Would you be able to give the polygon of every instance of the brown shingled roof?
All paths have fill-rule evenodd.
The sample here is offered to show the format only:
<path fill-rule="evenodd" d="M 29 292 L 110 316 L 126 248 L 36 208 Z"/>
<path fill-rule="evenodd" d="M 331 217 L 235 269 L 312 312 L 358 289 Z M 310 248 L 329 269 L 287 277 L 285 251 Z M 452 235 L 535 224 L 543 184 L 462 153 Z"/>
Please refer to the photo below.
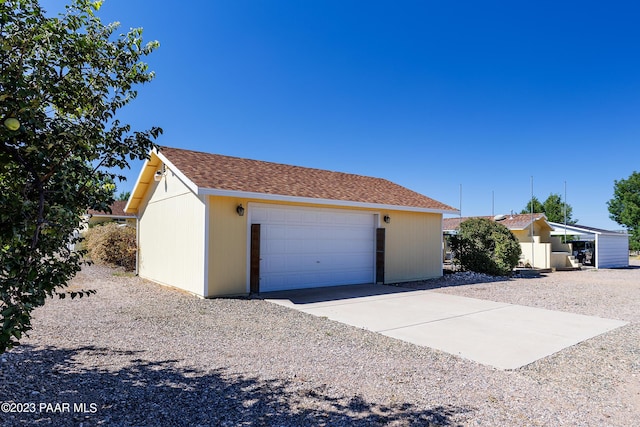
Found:
<path fill-rule="evenodd" d="M 134 217 L 131 214 L 125 213 L 124 209 L 128 201 L 114 201 L 114 203 L 110 206 L 112 213 L 103 212 L 90 209 L 88 210 L 88 214 L 95 216 L 103 216 L 126 217 Z"/>
<path fill-rule="evenodd" d="M 201 189 L 225 190 L 295 197 L 354 202 L 419 208 L 443 211 L 456 211 L 452 207 L 384 179 L 345 173 L 227 156 L 167 147 L 163 147 L 160 151 L 176 168 Z"/>
<path fill-rule="evenodd" d="M 505 226 L 511 230 L 523 230 L 530 226 L 532 221 L 531 214 L 514 214 L 512 215 L 505 215 L 505 218 L 498 221 L 496 221 Z M 478 216 L 480 217 L 445 218 L 443 221 L 443 230 L 454 230 L 458 228 L 461 222 L 471 218 L 483 218 L 495 221 L 495 217 L 491 216 Z M 533 213 L 533 221 L 536 221 L 543 218 L 546 222 L 546 216 L 542 213 Z"/>

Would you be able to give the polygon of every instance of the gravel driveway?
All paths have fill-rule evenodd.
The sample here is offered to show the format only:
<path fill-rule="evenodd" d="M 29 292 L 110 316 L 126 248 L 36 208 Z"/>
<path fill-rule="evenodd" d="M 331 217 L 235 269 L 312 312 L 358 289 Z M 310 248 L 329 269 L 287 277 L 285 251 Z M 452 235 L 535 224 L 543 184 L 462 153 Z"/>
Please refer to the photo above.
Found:
<path fill-rule="evenodd" d="M 0 356 L 0 425 L 165 426 L 227 425 L 232 426 L 353 426 L 389 425 L 396 426 L 452 425 L 515 426 L 624 426 L 637 425 L 640 414 L 640 263 L 634 260 L 635 268 L 552 273 L 540 278 L 463 284 L 478 280 L 472 276 L 455 276 L 411 286 L 445 293 L 623 320 L 631 323 L 516 370 L 501 371 L 431 349 L 418 346 L 255 299 L 201 299 L 99 266 L 86 267 L 73 282 L 71 287 L 96 289 L 98 294 L 79 300 L 52 300 L 35 312 L 34 328 L 24 345 Z"/>

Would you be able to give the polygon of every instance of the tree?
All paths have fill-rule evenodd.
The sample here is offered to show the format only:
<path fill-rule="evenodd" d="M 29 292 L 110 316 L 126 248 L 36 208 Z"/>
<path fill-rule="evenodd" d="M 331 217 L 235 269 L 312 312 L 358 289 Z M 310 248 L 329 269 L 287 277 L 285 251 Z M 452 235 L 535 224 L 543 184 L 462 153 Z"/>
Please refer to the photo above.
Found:
<path fill-rule="evenodd" d="M 129 198 L 131 193 L 130 194 L 130 191 L 125 192 L 122 192 L 117 195 L 116 200 L 121 201 L 128 201 Z"/>
<path fill-rule="evenodd" d="M 614 181 L 614 195 L 612 199 L 608 201 L 608 209 L 610 213 L 610 218 L 617 223 L 626 227 L 630 234 L 630 239 L 629 246 L 631 250 L 640 250 L 640 173 L 634 171 L 627 179 L 617 180 Z"/>
<path fill-rule="evenodd" d="M 547 218 L 550 222 L 564 223 L 565 219 L 565 207 L 566 209 L 566 218 L 567 224 L 572 225 L 578 222 L 572 218 L 572 207 L 564 202 L 559 194 L 552 193 L 548 197 L 542 204 L 534 195 L 533 200 L 533 204 L 534 208 L 533 212 L 538 213 L 544 213 Z M 526 208 L 521 211 L 521 214 L 526 214 L 531 213 L 531 207 L 532 201 L 530 200 L 527 204 Z"/>
<path fill-rule="evenodd" d="M 451 246 L 456 259 L 464 270 L 467 270 L 494 275 L 509 275 L 518 263 L 521 255 L 521 248 L 517 239 L 509 229 L 503 225 L 485 218 L 471 218 L 461 223 L 457 234 L 451 237 Z"/>
<path fill-rule="evenodd" d="M 537 213 L 543 213 L 544 209 L 543 204 L 539 201 L 537 197 L 533 196 L 531 200 L 529 200 L 526 206 L 520 213 L 523 214 L 527 214 L 532 212 Z M 533 211 L 531 208 L 532 204 L 533 206 Z"/>
<path fill-rule="evenodd" d="M 121 124 L 116 117 L 118 110 L 137 97 L 136 85 L 151 81 L 154 75 L 141 60 L 158 46 L 157 42 L 142 45 L 142 29 L 133 29 L 116 37 L 117 24 L 104 25 L 95 13 L 100 9 L 100 1 L 74 0 L 59 17 L 46 17 L 37 0 L 5 0 L 0 3 L 0 48 L 2 52 L 0 79 L 0 241 L 0 353 L 18 344 L 23 334 L 30 331 L 31 310 L 44 304 L 47 297 L 68 295 L 62 290 L 81 267 L 82 253 L 70 249 L 78 239 L 74 234 L 87 208 L 106 212 L 113 201 L 114 179 L 124 180 L 123 176 L 112 172 L 129 167 L 128 160 L 146 159 L 162 129 L 155 127 L 149 130 L 132 132 L 129 125 Z M 70 292 L 71 297 L 85 295 L 89 292 Z"/>
<path fill-rule="evenodd" d="M 570 225 L 576 224 L 578 222 L 572 218 L 573 211 L 571 206 L 563 201 L 560 195 L 551 193 L 543 204 L 543 211 L 549 221 L 559 223 L 564 223 L 565 219 L 565 207 L 566 209 L 566 223 Z"/>

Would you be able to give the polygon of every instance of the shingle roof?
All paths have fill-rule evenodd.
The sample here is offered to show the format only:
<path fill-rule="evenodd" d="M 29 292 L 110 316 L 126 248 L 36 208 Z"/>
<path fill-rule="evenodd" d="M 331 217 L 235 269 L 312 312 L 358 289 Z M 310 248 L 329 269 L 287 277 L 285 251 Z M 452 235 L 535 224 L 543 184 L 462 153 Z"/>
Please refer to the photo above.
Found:
<path fill-rule="evenodd" d="M 427 209 L 442 211 L 456 211 L 452 207 L 384 179 L 332 171 L 261 161 L 167 147 L 163 147 L 159 152 L 200 189 L 213 189 L 294 197 L 320 199 Z"/>
<path fill-rule="evenodd" d="M 111 214 L 104 212 L 89 209 L 87 213 L 94 216 L 103 216 L 124 217 L 134 217 L 131 214 L 125 213 L 124 209 L 128 201 L 115 201 L 111 206 Z"/>
<path fill-rule="evenodd" d="M 532 222 L 532 214 L 514 214 L 512 215 L 505 215 L 504 219 L 496 221 L 505 226 L 511 230 L 523 230 L 530 226 Z M 471 218 L 484 218 L 495 221 L 497 217 L 489 216 L 478 216 L 480 217 L 445 218 L 443 221 L 443 230 L 454 230 L 458 228 L 461 222 Z M 544 219 L 546 223 L 546 216 L 541 213 L 533 213 L 533 222 Z"/>

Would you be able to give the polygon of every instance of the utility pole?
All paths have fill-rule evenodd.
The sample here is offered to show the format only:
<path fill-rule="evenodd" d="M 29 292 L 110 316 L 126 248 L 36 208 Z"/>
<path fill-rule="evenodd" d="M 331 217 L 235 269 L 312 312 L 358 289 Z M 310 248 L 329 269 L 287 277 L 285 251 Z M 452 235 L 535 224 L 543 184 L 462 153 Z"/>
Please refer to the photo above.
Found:
<path fill-rule="evenodd" d="M 531 238 L 532 260 L 532 267 L 535 268 L 535 258 L 534 225 L 534 201 L 533 180 L 533 176 L 531 176 L 531 207 L 530 205 L 531 217 L 530 232 Z"/>

